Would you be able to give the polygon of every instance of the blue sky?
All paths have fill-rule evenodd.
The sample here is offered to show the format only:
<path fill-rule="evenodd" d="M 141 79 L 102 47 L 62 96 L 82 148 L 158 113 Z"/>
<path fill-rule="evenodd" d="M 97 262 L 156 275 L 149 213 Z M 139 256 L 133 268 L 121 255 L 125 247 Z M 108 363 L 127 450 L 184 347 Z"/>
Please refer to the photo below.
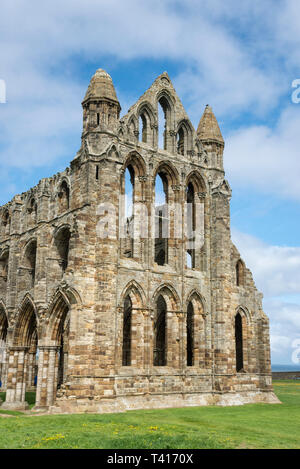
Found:
<path fill-rule="evenodd" d="M 298 0 L 244 0 L 240 4 L 234 0 L 186 0 L 182 2 L 175 0 L 84 0 L 45 1 L 3 0 L 1 4 L 0 31 L 0 79 L 5 80 L 7 88 L 7 104 L 0 104 L 0 167 L 2 178 L 0 204 L 4 204 L 17 193 L 27 190 L 40 180 L 65 168 L 79 149 L 82 123 L 81 103 L 91 77 L 98 68 L 105 68 L 112 76 L 124 114 L 161 72 L 168 72 L 193 124 L 197 125 L 206 104 L 212 106 L 219 121 L 226 143 L 224 161 L 227 177 L 233 190 L 231 210 L 233 238 L 248 266 L 252 269 L 257 286 L 265 294 L 264 307 L 271 320 L 272 357 L 273 363 L 290 363 L 294 340 L 300 337 L 300 185 L 299 181 L 300 167 L 299 149 L 300 105 L 292 103 L 292 81 L 300 77 L 300 5 Z"/>

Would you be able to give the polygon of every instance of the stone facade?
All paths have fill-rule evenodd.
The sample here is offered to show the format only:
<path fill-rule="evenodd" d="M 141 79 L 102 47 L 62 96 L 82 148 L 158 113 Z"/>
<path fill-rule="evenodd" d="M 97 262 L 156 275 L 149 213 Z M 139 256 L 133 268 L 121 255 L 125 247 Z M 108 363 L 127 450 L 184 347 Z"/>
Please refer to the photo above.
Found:
<path fill-rule="evenodd" d="M 110 75 L 99 69 L 92 78 L 83 102 L 83 128 L 81 148 L 66 170 L 50 178 L 41 180 L 35 188 L 18 196 L 1 208 L 0 269 L 1 384 L 7 398 L 2 408 L 26 409 L 25 391 L 36 386 L 36 409 L 47 409 L 52 412 L 119 411 L 136 408 L 205 405 L 209 404 L 230 405 L 252 402 L 276 402 L 271 383 L 269 332 L 268 318 L 262 310 L 262 297 L 231 239 L 230 230 L 230 186 L 224 178 L 223 159 L 224 141 L 211 107 L 206 107 L 196 132 L 193 127 L 166 72 L 160 76 L 121 120 L 121 109 Z M 132 186 L 132 214 L 127 218 L 123 197 L 128 190 L 127 173 Z M 158 176 L 162 183 L 165 203 L 154 205 Z M 161 133 L 158 107 L 162 110 L 164 127 Z M 168 235 L 162 233 L 167 226 Z"/>

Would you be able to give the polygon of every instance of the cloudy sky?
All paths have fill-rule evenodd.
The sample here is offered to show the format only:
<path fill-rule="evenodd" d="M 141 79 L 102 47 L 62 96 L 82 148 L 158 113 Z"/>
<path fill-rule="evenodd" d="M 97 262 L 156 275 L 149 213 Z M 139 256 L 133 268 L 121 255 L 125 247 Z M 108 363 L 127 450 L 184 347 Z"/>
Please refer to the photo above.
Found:
<path fill-rule="evenodd" d="M 225 162 L 227 177 L 233 189 L 232 208 L 233 237 L 244 259 L 253 271 L 257 286 L 265 294 L 264 307 L 271 319 L 272 363 L 290 364 L 293 351 L 293 341 L 300 338 L 300 156 L 299 145 L 300 123 L 300 104 L 292 103 L 293 81 L 300 78 L 300 0 L 184 0 L 62 0 L 41 1 L 33 0 L 2 0 L 0 14 L 0 80 L 6 80 L 7 102 L 0 105 L 0 168 L 2 177 L 0 204 L 6 203 L 14 194 L 27 190 L 42 178 L 49 176 L 66 167 L 79 148 L 82 122 L 81 103 L 90 79 L 97 68 L 105 68 L 112 76 L 124 114 L 159 74 L 167 70 L 192 121 L 196 127 L 207 102 L 212 105 L 226 139 Z"/>

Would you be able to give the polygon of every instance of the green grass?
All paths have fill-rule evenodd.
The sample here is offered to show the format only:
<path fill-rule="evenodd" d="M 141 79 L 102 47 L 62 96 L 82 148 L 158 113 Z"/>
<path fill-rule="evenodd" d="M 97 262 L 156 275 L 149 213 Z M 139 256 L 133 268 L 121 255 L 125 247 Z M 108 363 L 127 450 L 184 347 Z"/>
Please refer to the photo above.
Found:
<path fill-rule="evenodd" d="M 8 418 L 0 418 L 0 448 L 97 448 L 120 449 L 143 448 L 158 449 L 233 448 L 300 448 L 300 382 L 277 381 L 273 384 L 275 391 L 283 405 L 257 404 L 234 407 L 206 407 L 137 411 L 115 414 L 52 415 L 40 416 L 18 415 Z M 28 396 L 32 401 L 34 396 Z"/>

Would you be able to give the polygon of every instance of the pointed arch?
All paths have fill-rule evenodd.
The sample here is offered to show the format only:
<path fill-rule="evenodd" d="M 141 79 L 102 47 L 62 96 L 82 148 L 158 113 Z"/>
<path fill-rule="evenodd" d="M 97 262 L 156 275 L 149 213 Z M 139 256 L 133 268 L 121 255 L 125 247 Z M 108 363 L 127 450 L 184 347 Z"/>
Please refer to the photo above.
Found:
<path fill-rule="evenodd" d="M 179 314 L 182 310 L 180 300 L 175 288 L 169 284 L 164 284 L 158 287 L 153 297 L 153 337 L 152 341 L 153 351 L 153 366 L 172 366 L 175 368 L 179 366 L 179 360 L 180 348 L 177 339 L 180 327 L 179 324 Z"/>
<path fill-rule="evenodd" d="M 120 139 L 124 138 L 124 131 L 122 127 L 120 129 L 119 127 L 118 134 L 118 138 Z"/>
<path fill-rule="evenodd" d="M 141 177 L 146 175 L 146 164 L 144 159 L 137 151 L 133 151 L 128 154 L 122 168 L 124 172 L 128 166 L 132 166 L 136 173 L 136 177 Z"/>
<path fill-rule="evenodd" d="M 128 154 L 121 172 L 121 192 L 122 196 L 119 217 L 120 215 L 120 225 L 121 229 L 120 242 L 121 256 L 129 258 L 140 258 L 141 254 L 141 245 L 140 238 L 143 236 L 134 236 L 134 233 L 141 233 L 142 231 L 141 221 L 139 213 L 139 206 L 144 198 L 145 190 L 146 165 L 144 160 L 139 153 L 135 151 Z"/>
<path fill-rule="evenodd" d="M 7 292 L 8 271 L 9 267 L 9 247 L 5 247 L 0 253 L 0 296 L 5 297 Z"/>
<path fill-rule="evenodd" d="M 139 115 L 145 111 L 149 114 L 149 118 L 151 119 L 151 124 L 154 124 L 155 122 L 155 111 L 152 105 L 149 101 L 142 101 L 139 105 L 137 111 L 137 115 Z"/>
<path fill-rule="evenodd" d="M 22 265 L 26 272 L 25 289 L 29 289 L 33 287 L 35 282 L 36 267 L 37 247 L 37 242 L 36 238 L 31 238 L 26 244 L 24 248 L 24 253 L 23 258 Z"/>
<path fill-rule="evenodd" d="M 48 369 L 48 378 L 50 373 L 54 373 L 54 380 L 52 379 L 52 385 L 47 392 L 47 398 L 43 390 L 39 390 L 39 395 L 38 399 L 46 399 L 48 405 L 52 403 L 58 391 L 65 382 L 67 376 L 68 366 L 69 347 L 70 325 L 72 306 L 76 304 L 79 299 L 79 295 L 75 290 L 65 285 L 56 290 L 51 300 L 47 313 L 47 321 L 44 333 L 44 345 L 52 349 L 51 353 L 53 358 L 51 362 L 47 362 L 47 356 L 42 356 L 41 360 Z"/>
<path fill-rule="evenodd" d="M 195 322 L 195 313 L 193 304 L 190 300 L 190 302 L 188 302 L 187 311 L 186 329 L 187 335 L 187 366 L 193 366 L 194 364 L 194 344 Z"/>
<path fill-rule="evenodd" d="M 178 236 L 178 227 L 182 224 L 179 195 L 179 184 L 180 178 L 177 170 L 171 163 L 162 160 L 156 167 L 154 173 L 153 183 L 154 217 L 154 235 L 155 241 L 153 247 L 154 250 L 153 255 L 154 261 L 159 265 L 173 264 L 175 256 L 175 243 L 174 239 Z"/>
<path fill-rule="evenodd" d="M 14 346 L 23 346 L 30 347 L 33 334 L 36 333 L 38 326 L 38 318 L 36 312 L 36 308 L 33 300 L 30 294 L 27 293 L 23 299 L 18 309 L 18 315 L 16 323 L 14 328 L 13 341 Z"/>
<path fill-rule="evenodd" d="M 189 183 L 193 184 L 196 193 L 202 193 L 206 194 L 207 190 L 207 185 L 204 177 L 203 176 L 200 172 L 196 170 L 192 170 L 187 176 L 185 185 L 188 186 Z"/>
<path fill-rule="evenodd" d="M 3 301 L 1 299 L 0 301 L 0 341 L 5 342 L 6 340 L 7 331 L 8 325 L 8 318 L 6 308 Z"/>
<path fill-rule="evenodd" d="M 195 153 L 198 157 L 198 159 L 200 159 L 204 152 L 204 148 L 202 142 L 196 137 L 195 143 L 194 145 L 194 149 Z"/>
<path fill-rule="evenodd" d="M 70 224 L 63 224 L 56 228 L 54 232 L 52 243 L 55 251 L 56 257 L 58 261 L 59 267 L 61 270 L 61 275 L 63 275 L 66 270 L 68 266 L 69 259 L 70 243 L 71 235 Z"/>
<path fill-rule="evenodd" d="M 198 171 L 195 170 L 190 173 L 186 179 L 185 191 L 186 205 L 185 217 L 186 237 L 186 254 L 187 260 L 186 267 L 204 271 L 205 241 L 205 232 L 206 228 L 205 219 L 205 213 L 207 204 L 206 197 L 206 186 L 203 178 Z"/>
<path fill-rule="evenodd" d="M 136 140 L 136 136 L 138 131 L 138 124 L 135 115 L 133 115 L 129 118 L 128 123 L 128 135 L 131 140 Z"/>
<path fill-rule="evenodd" d="M 38 204 L 37 206 L 36 195 L 32 192 L 28 195 L 26 207 L 27 215 L 27 220 L 29 227 L 34 226 L 37 222 Z"/>
<path fill-rule="evenodd" d="M 47 310 L 48 312 L 48 318 L 51 319 L 51 312 L 53 312 L 55 305 L 61 298 L 70 309 L 74 305 L 82 306 L 82 301 L 81 296 L 78 291 L 69 285 L 65 282 L 62 282 L 60 286 L 55 290 L 49 301 Z"/>
<path fill-rule="evenodd" d="M 203 367 L 205 366 L 207 342 L 206 332 L 207 322 L 206 318 L 207 312 L 205 299 L 202 296 L 198 291 L 194 289 L 188 294 L 186 302 L 186 365 L 189 366 L 196 366 L 195 365 Z"/>
<path fill-rule="evenodd" d="M 235 310 L 234 317 L 237 313 L 241 313 L 240 314 L 243 319 L 244 317 L 246 322 L 249 326 L 252 322 L 252 315 L 247 307 L 243 305 L 239 305 Z"/>
<path fill-rule="evenodd" d="M 125 287 L 122 292 L 120 298 L 120 302 L 119 307 L 123 306 L 124 299 L 128 296 L 129 296 L 133 306 L 133 308 L 144 308 L 146 304 L 146 297 L 143 289 L 139 284 L 139 283 L 134 280 L 131 280 Z"/>
<path fill-rule="evenodd" d="M 129 294 L 124 299 L 123 316 L 123 320 L 122 343 L 122 366 L 131 366 L 132 344 L 132 302 Z"/>
<path fill-rule="evenodd" d="M 174 286 L 169 283 L 165 284 L 163 284 L 158 287 L 155 292 L 153 296 L 153 306 L 155 306 L 157 301 L 157 298 L 162 295 L 166 303 L 168 311 L 180 311 L 182 308 L 180 298 Z"/>
<path fill-rule="evenodd" d="M 251 315 L 248 309 L 244 306 L 238 306 L 235 311 L 233 319 L 233 324 L 235 344 L 236 371 L 238 373 L 245 371 L 249 365 L 249 341 L 251 334 Z"/>
<path fill-rule="evenodd" d="M 0 231 L 3 236 L 8 235 L 10 234 L 10 230 L 11 220 L 10 212 L 8 208 L 5 208 L 2 213 L 1 220 L 1 224 Z"/>
<path fill-rule="evenodd" d="M 176 133 L 176 139 L 177 153 L 181 155 L 186 155 L 192 150 L 193 134 L 193 129 L 190 123 L 187 119 L 183 119 L 178 123 Z"/>
<path fill-rule="evenodd" d="M 139 122 L 139 140 L 144 143 L 147 143 L 153 145 L 154 141 L 153 140 L 153 130 L 155 123 L 155 114 L 151 104 L 147 101 L 141 103 L 138 108 L 137 113 L 138 118 Z"/>
<path fill-rule="evenodd" d="M 157 164 L 157 165 L 154 171 L 154 180 L 158 174 L 160 175 L 164 175 L 164 176 L 168 181 L 168 182 L 171 188 L 172 185 L 177 185 L 180 183 L 180 179 L 179 174 L 177 168 L 173 166 L 170 162 L 162 161 Z"/>
<path fill-rule="evenodd" d="M 10 213 L 8 208 L 5 208 L 2 213 L 2 225 L 6 226 L 10 221 Z"/>
<path fill-rule="evenodd" d="M 154 339 L 153 362 L 154 366 L 166 366 L 167 362 L 167 304 L 164 297 L 160 293 L 156 302 L 155 318 L 154 323 Z"/>
<path fill-rule="evenodd" d="M 108 148 L 106 151 L 106 155 L 111 158 L 114 155 L 119 158 L 121 157 L 119 150 L 115 143 L 112 143 Z"/>
<path fill-rule="evenodd" d="M 59 213 L 62 213 L 70 209 L 70 184 L 67 178 L 65 176 L 61 181 L 59 185 L 58 193 L 59 207 Z"/>
<path fill-rule="evenodd" d="M 144 318 L 143 311 L 146 306 L 146 298 L 143 289 L 135 280 L 131 280 L 125 287 L 122 292 L 120 298 L 118 310 L 119 311 L 118 320 L 118 333 L 120 338 L 119 342 L 120 346 L 118 350 L 118 363 L 122 366 L 142 366 L 144 358 L 144 350 L 141 346 L 144 336 Z"/>
<path fill-rule="evenodd" d="M 235 339 L 236 361 L 236 371 L 239 372 L 243 370 L 243 364 L 244 360 L 243 353 L 243 331 L 242 318 L 239 311 L 236 315 L 235 318 Z"/>
<path fill-rule="evenodd" d="M 64 323 L 70 309 L 70 302 L 67 295 L 60 289 L 58 289 L 52 301 L 48 311 L 48 315 L 49 321 L 46 334 L 46 338 L 51 341 L 51 344 L 55 345 L 60 346 L 61 342 L 61 337 L 64 326 Z"/>
<path fill-rule="evenodd" d="M 171 96 L 167 90 L 162 90 L 158 93 L 157 98 L 158 116 L 160 116 L 160 109 L 162 110 L 163 118 L 164 122 L 158 122 L 158 147 L 163 149 L 171 151 L 173 146 L 172 138 L 170 132 L 174 127 L 174 104 L 173 100 Z"/>
<path fill-rule="evenodd" d="M 192 303 L 196 313 L 203 314 L 207 314 L 207 306 L 205 298 L 204 298 L 198 290 L 194 289 L 188 294 L 186 302 L 187 304 L 190 302 Z"/>

